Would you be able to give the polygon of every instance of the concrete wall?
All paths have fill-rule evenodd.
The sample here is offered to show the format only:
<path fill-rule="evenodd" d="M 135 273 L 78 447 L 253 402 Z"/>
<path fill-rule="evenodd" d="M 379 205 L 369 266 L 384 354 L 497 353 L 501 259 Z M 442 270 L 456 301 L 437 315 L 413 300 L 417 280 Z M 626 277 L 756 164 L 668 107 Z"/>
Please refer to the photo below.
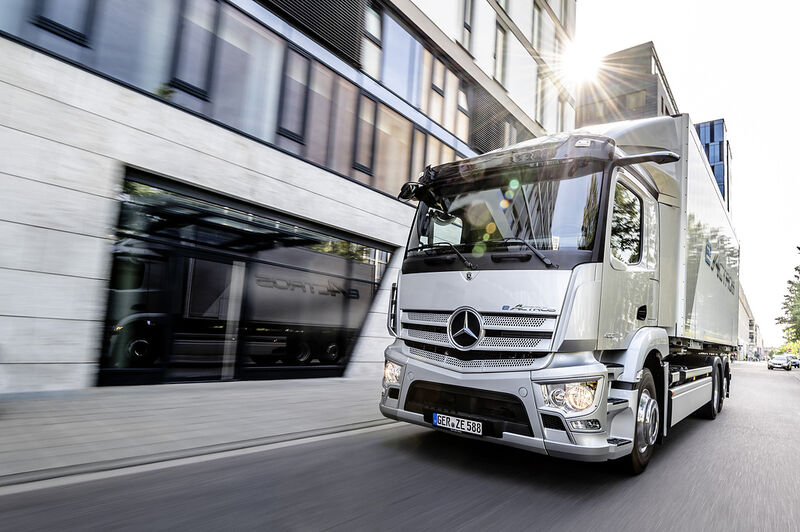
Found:
<path fill-rule="evenodd" d="M 413 211 L 409 206 L 151 98 L 9 41 L 0 38 L 0 184 L 0 392 L 70 389 L 94 384 L 105 310 L 110 262 L 110 244 L 118 212 L 116 196 L 128 165 L 219 193 L 338 228 L 394 246 L 404 246 Z M 384 318 L 388 298 L 385 288 L 377 299 L 353 359 L 354 373 L 379 371 L 383 347 L 391 341 L 386 331 L 375 325 Z M 385 278 L 390 285 L 397 270 L 389 270 Z"/>

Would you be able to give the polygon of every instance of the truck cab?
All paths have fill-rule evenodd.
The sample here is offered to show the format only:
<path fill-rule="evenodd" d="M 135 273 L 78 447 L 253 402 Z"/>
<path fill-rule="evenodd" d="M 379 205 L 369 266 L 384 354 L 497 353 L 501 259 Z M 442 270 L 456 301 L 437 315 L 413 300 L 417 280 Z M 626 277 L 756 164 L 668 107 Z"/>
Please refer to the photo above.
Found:
<path fill-rule="evenodd" d="M 625 458 L 635 473 L 645 468 L 655 445 L 675 422 L 713 400 L 718 410 L 725 368 L 722 357 L 701 350 L 715 350 L 716 344 L 693 344 L 680 335 L 674 311 L 686 305 L 675 300 L 676 279 L 684 277 L 677 251 L 682 241 L 673 234 L 683 209 L 667 194 L 670 174 L 681 177 L 680 161 L 686 149 L 649 149 L 653 144 L 625 150 L 612 135 L 589 131 L 545 137 L 462 161 L 426 169 L 419 182 L 406 185 L 400 196 L 420 201 L 389 311 L 389 330 L 397 339 L 387 349 L 380 411 L 387 417 L 555 456 L 592 461 Z M 670 359 L 687 354 L 676 367 L 689 371 L 704 370 L 693 378 L 670 371 Z M 679 413 L 669 412 L 677 389 Z M 695 349 L 680 347 L 683 339 Z"/>

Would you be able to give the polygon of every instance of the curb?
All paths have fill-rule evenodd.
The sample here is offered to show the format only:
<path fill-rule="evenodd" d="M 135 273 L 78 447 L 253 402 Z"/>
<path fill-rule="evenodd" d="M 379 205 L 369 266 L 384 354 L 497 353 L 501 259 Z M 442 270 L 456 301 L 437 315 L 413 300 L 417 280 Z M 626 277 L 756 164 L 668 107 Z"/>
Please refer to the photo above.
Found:
<path fill-rule="evenodd" d="M 377 419 L 368 421 L 330 427 L 231 442 L 204 446 L 143 456 L 138 456 L 58 467 L 8 475 L 0 476 L 0 487 L 4 487 L 77 475 L 102 472 L 112 470 L 157 463 L 229 451 L 233 451 L 283 442 L 357 430 L 367 428 L 395 423 L 395 421 L 388 419 Z"/>

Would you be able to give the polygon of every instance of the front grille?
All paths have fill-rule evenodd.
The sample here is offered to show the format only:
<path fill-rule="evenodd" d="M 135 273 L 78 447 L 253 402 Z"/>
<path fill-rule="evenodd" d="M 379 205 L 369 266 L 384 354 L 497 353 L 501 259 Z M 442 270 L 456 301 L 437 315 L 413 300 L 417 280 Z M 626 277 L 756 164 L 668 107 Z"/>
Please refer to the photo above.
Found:
<path fill-rule="evenodd" d="M 550 350 L 557 316 L 490 313 L 481 315 L 483 322 L 483 338 L 472 349 L 478 351 L 502 351 L 506 352 L 525 351 L 546 352 Z M 404 310 L 401 319 L 401 337 L 425 343 L 427 349 L 435 352 L 434 347 L 453 347 L 446 328 L 453 312 L 443 311 Z M 462 360 L 497 358 L 493 355 L 484 354 L 479 356 L 467 357 L 459 355 L 449 355 Z"/>
<path fill-rule="evenodd" d="M 412 382 L 407 393 L 404 409 L 411 412 L 422 414 L 427 422 L 432 422 L 432 412 L 441 413 L 483 422 L 484 426 L 484 434 L 501 438 L 504 431 L 525 435 L 532 435 L 531 429 L 526 410 L 521 401 L 513 395 L 509 394 L 422 381 Z"/>
<path fill-rule="evenodd" d="M 566 431 L 563 421 L 560 417 L 553 415 L 546 414 L 542 414 L 541 417 L 544 428 L 556 430 Z"/>

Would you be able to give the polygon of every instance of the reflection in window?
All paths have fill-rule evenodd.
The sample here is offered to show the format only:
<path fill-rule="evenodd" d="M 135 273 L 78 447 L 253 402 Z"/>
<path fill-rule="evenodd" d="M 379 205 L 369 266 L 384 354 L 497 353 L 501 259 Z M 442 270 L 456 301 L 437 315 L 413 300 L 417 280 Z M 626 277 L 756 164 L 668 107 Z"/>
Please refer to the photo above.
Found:
<path fill-rule="evenodd" d="M 333 93 L 336 79 L 336 75 L 329 69 L 314 61 L 312 68 L 308 107 L 306 130 L 306 151 L 305 156 L 310 160 L 321 165 L 327 165 L 328 146 L 330 134 L 330 123 L 333 100 Z"/>
<path fill-rule="evenodd" d="M 180 41 L 176 51 L 174 80 L 172 84 L 194 96 L 206 97 L 207 95 L 212 43 L 214 39 L 214 31 L 217 14 L 220 4 L 214 0 L 187 0 L 185 5 L 180 28 Z"/>
<path fill-rule="evenodd" d="M 365 7 L 365 21 L 364 34 L 362 38 L 361 55 L 361 67 L 364 72 L 376 79 L 380 79 L 382 35 L 382 24 L 380 12 L 376 6 L 369 3 Z"/>
<path fill-rule="evenodd" d="M 358 90 L 356 86 L 340 77 L 337 82 L 334 110 L 332 120 L 332 139 L 330 167 L 341 174 L 349 176 L 352 167 L 353 151 L 353 144 L 355 136 L 356 110 L 358 98 Z"/>
<path fill-rule="evenodd" d="M 376 102 L 363 94 L 360 99 L 358 118 L 358 126 L 356 140 L 356 149 L 354 167 L 358 171 L 369 174 L 372 172 L 374 131 L 375 126 Z"/>
<path fill-rule="evenodd" d="M 124 181 L 110 289 L 107 344 L 101 359 L 101 376 L 133 368 L 128 379 L 149 378 L 151 383 L 167 374 L 169 379 L 221 379 L 225 354 L 235 357 L 239 379 L 271 375 L 258 373 L 257 369 L 345 364 L 392 254 L 383 250 L 238 208 L 220 205 L 129 180 Z M 230 330 L 240 332 L 232 337 L 225 332 Z"/>
<path fill-rule="evenodd" d="M 421 47 L 414 37 L 410 34 L 397 22 L 391 17 L 387 15 L 384 19 L 382 46 L 383 55 L 382 80 L 384 84 L 413 105 L 417 104 Z"/>
<path fill-rule="evenodd" d="M 93 67 L 126 82 L 153 92 L 161 90 L 163 94 L 169 94 L 169 90 L 162 84 L 169 79 L 170 54 L 174 41 L 175 21 L 179 0 L 144 0 L 133 2 L 126 0 L 105 0 L 96 14 L 96 28 L 93 39 L 95 54 Z"/>
<path fill-rule="evenodd" d="M 611 250 L 614 257 L 627 264 L 635 264 L 639 262 L 641 247 L 641 200 L 630 190 L 620 183 L 616 183 L 611 232 Z"/>
<path fill-rule="evenodd" d="M 411 157 L 411 142 L 412 124 L 401 115 L 391 110 L 384 105 L 380 105 L 378 120 L 378 128 L 376 152 L 375 177 L 373 184 L 376 188 L 394 195 L 398 193 L 402 184 L 408 180 L 409 164 Z"/>
<path fill-rule="evenodd" d="M 422 131 L 418 129 L 414 129 L 412 147 L 411 165 L 409 179 L 413 181 L 417 180 L 420 174 L 424 170 L 425 164 L 425 159 L 427 135 Z"/>
<path fill-rule="evenodd" d="M 269 142 L 274 141 L 280 82 L 280 69 L 284 52 L 283 41 L 261 26 L 231 7 L 224 5 L 221 17 L 216 53 L 212 108 L 212 115 L 215 119 Z"/>
<path fill-rule="evenodd" d="M 283 90 L 278 132 L 282 136 L 279 140 L 279 145 L 296 153 L 300 153 L 300 146 L 304 141 L 304 121 L 306 109 L 306 102 L 310 60 L 293 49 L 287 49 L 285 74 L 283 84 Z"/>

